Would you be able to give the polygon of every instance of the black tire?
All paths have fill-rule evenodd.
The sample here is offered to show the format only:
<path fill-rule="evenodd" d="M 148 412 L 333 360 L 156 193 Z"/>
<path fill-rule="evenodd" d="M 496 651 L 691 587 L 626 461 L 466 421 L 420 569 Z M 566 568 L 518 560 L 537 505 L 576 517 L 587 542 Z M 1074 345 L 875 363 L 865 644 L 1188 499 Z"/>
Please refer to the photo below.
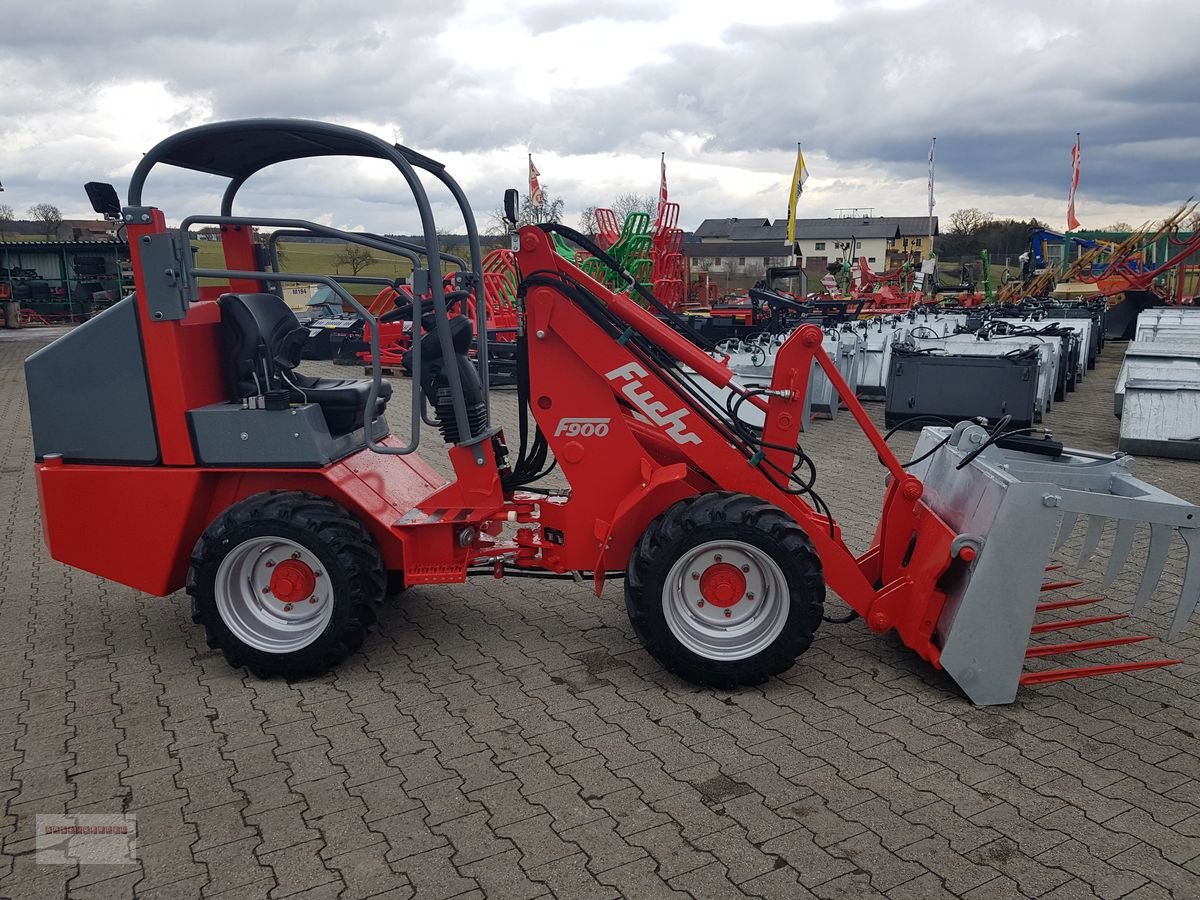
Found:
<path fill-rule="evenodd" d="M 192 553 L 186 588 L 192 599 L 192 620 L 205 628 L 208 646 L 221 650 L 230 665 L 249 669 L 256 677 L 302 678 L 326 673 L 359 648 L 385 594 L 386 575 L 380 551 L 368 530 L 342 506 L 327 498 L 301 491 L 271 491 L 246 498 L 223 512 L 202 535 Z M 217 577 L 223 561 L 241 547 L 266 538 L 277 538 L 292 542 L 315 557 L 325 571 L 316 573 L 328 578 L 328 602 L 333 606 L 323 630 L 304 647 L 286 652 L 272 652 L 255 647 L 238 637 L 223 619 L 217 600 Z"/>
<path fill-rule="evenodd" d="M 714 491 L 677 502 L 657 518 L 644 533 L 632 552 L 625 582 L 625 602 L 630 621 L 648 652 L 670 671 L 692 683 L 725 689 L 758 684 L 791 668 L 796 658 L 809 647 L 822 620 L 825 591 L 821 563 L 808 537 L 797 523 L 782 510 L 751 495 Z M 786 581 L 789 605 L 785 621 L 777 636 L 764 649 L 739 659 L 716 659 L 695 653 L 678 638 L 667 620 L 665 590 L 672 567 L 697 547 L 717 540 L 754 547 L 776 564 Z"/>

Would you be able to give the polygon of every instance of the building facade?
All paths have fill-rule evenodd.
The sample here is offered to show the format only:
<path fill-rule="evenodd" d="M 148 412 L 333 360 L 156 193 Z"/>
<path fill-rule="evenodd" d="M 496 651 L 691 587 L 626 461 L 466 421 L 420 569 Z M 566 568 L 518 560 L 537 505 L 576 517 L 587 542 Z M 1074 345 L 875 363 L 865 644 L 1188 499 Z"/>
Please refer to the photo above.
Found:
<path fill-rule="evenodd" d="M 872 270 L 878 272 L 892 270 L 906 260 L 923 258 L 930 250 L 928 217 L 855 217 L 797 219 L 795 235 L 796 246 L 805 269 L 811 276 L 824 274 L 829 264 L 864 257 Z M 730 288 L 746 286 L 761 277 L 767 266 L 788 264 L 793 249 L 786 244 L 787 219 L 749 218 L 706 219 L 696 230 L 693 239 L 683 247 L 691 276 L 707 271 L 719 284 L 728 283 Z M 937 235 L 938 221 L 933 217 L 933 233 Z"/>

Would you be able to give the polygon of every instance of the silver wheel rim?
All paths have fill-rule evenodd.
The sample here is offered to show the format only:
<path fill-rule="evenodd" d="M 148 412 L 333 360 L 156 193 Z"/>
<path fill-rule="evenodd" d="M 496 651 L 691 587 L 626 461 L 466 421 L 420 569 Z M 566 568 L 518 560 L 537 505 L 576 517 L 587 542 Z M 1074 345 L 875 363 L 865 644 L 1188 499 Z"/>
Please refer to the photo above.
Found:
<path fill-rule="evenodd" d="M 752 657 L 769 647 L 783 630 L 789 615 L 791 598 L 785 575 L 779 566 L 766 552 L 751 544 L 733 540 L 709 541 L 689 549 L 671 568 L 663 588 L 662 605 L 667 625 L 677 640 L 690 651 L 706 659 L 717 661 L 735 661 Z M 726 573 L 729 568 L 736 569 L 744 583 L 744 591 L 737 597 L 737 579 L 725 578 L 734 582 L 722 595 L 716 595 L 710 583 L 711 572 Z"/>
<path fill-rule="evenodd" d="M 264 536 L 244 541 L 228 553 L 219 566 L 215 582 L 215 600 L 221 620 L 237 639 L 256 650 L 274 654 L 294 653 L 313 643 L 325 630 L 332 616 L 334 600 L 330 579 L 319 559 L 309 550 L 296 542 L 280 537 Z M 313 584 L 312 591 L 304 590 L 308 582 L 302 567 L 310 571 Z M 296 578 L 280 579 L 281 563 L 284 571 L 298 573 Z"/>

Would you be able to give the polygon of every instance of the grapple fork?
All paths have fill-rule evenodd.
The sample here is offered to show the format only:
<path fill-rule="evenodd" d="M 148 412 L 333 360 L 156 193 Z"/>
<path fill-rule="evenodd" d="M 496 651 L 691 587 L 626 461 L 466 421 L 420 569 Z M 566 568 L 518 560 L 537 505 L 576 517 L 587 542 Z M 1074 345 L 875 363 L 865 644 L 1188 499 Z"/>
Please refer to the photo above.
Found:
<path fill-rule="evenodd" d="M 1059 455 L 1042 455 L 989 445 L 989 432 L 977 425 L 963 422 L 954 428 L 925 428 L 914 453 L 914 460 L 945 444 L 911 469 L 925 484 L 924 502 L 976 550 L 974 562 L 948 574 L 944 586 L 947 597 L 936 630 L 942 649 L 940 663 L 974 702 L 981 705 L 1011 703 L 1019 686 L 1172 665 L 1179 660 L 1161 659 L 1022 672 L 1025 660 L 1141 643 L 1147 636 L 1109 638 L 1054 644 L 1030 644 L 1030 636 L 1108 623 L 1127 616 L 1107 615 L 1037 622 L 1038 614 L 1102 601 L 1101 596 L 1037 602 L 1044 592 L 1067 590 L 1084 582 L 1058 576 L 1060 566 L 1050 564 L 1051 553 L 1064 547 L 1081 518 L 1086 522 L 1079 564 L 1096 556 L 1111 520 L 1116 526 L 1103 583 L 1106 588 L 1121 574 L 1132 553 L 1139 524 L 1149 525 L 1150 539 L 1132 613 L 1141 613 L 1161 580 L 1176 534 L 1187 550 L 1186 568 L 1168 640 L 1176 638 L 1194 613 L 1200 594 L 1200 508 L 1132 476 L 1132 458 L 1066 450 Z M 1054 581 L 1044 581 L 1049 571 L 1055 571 Z"/>

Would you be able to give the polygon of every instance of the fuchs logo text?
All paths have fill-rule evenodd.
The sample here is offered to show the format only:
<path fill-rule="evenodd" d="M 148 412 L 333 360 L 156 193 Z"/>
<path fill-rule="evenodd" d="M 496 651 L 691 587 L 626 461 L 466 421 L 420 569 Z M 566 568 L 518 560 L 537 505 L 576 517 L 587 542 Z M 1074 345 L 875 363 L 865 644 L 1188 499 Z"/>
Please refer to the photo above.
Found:
<path fill-rule="evenodd" d="M 621 388 L 624 395 L 653 423 L 663 428 L 670 437 L 678 444 L 701 444 L 700 436 L 688 431 L 683 419 L 688 413 L 688 409 L 679 409 L 669 412 L 667 406 L 655 398 L 651 392 L 643 388 L 641 380 L 649 375 L 638 363 L 629 363 L 607 373 L 605 377 L 612 381 L 622 380 L 626 382 Z"/>
<path fill-rule="evenodd" d="M 605 437 L 609 432 L 610 418 L 560 418 L 555 431 L 555 436 L 579 437 Z"/>

